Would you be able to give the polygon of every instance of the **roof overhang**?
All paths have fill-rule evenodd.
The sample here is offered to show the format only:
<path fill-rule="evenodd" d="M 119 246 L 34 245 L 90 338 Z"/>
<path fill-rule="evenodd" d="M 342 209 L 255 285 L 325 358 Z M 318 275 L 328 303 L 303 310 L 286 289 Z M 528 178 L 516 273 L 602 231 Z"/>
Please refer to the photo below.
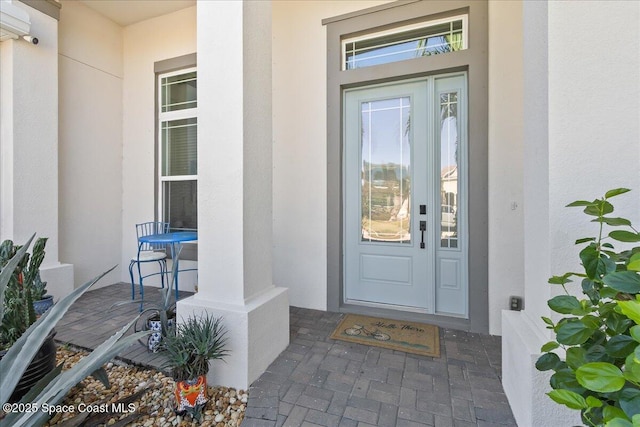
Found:
<path fill-rule="evenodd" d="M 16 6 L 9 0 L 0 0 L 0 41 L 11 39 L 17 39 L 22 36 L 29 34 L 30 28 L 30 18 L 28 13 L 24 10 Z"/>

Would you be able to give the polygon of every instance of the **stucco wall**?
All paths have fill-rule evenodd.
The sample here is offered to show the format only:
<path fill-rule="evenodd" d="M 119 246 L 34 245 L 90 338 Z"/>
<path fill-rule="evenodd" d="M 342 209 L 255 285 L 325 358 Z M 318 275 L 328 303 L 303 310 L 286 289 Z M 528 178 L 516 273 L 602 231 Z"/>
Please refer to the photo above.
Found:
<path fill-rule="evenodd" d="M 523 256 L 524 246 L 522 238 L 524 222 L 523 217 L 523 81 L 522 3 L 518 1 L 489 1 L 489 193 L 489 333 L 501 336 L 502 330 L 500 311 L 509 308 L 509 296 L 524 296 L 524 265 Z"/>
<path fill-rule="evenodd" d="M 322 19 L 382 4 L 386 1 L 274 1 L 273 6 L 273 190 L 274 255 L 273 264 L 274 285 L 288 287 L 290 305 L 326 310 L 327 302 L 326 173 L 326 100 L 326 30 L 321 24 Z"/>
<path fill-rule="evenodd" d="M 75 283 L 79 285 L 120 263 L 122 192 L 122 29 L 118 25 L 96 13 L 79 2 L 65 1 L 61 10 L 59 30 L 59 108 L 60 248 L 61 258 L 72 262 L 75 267 Z M 97 286 L 107 285 L 120 280 L 121 267 L 101 280 Z"/>
<path fill-rule="evenodd" d="M 154 163 L 155 129 L 155 86 L 154 63 L 160 61 L 196 52 L 196 6 L 125 27 L 123 31 L 123 68 L 125 78 L 123 82 L 123 113 L 122 190 L 122 229 L 121 264 L 127 267 L 136 250 L 135 224 L 155 220 L 154 187 L 155 168 Z M 180 289 L 193 290 L 196 279 L 194 274 L 180 276 Z M 121 280 L 129 282 L 129 278 L 127 268 L 121 270 Z M 181 267 L 187 268 L 192 264 L 186 261 Z"/>
<path fill-rule="evenodd" d="M 582 2 L 525 2 L 523 7 L 525 59 L 524 64 L 524 198 L 526 206 L 524 229 L 525 311 L 521 313 L 505 313 L 505 328 L 503 338 L 503 385 L 519 425 L 574 425 L 564 411 L 543 394 L 549 390 L 548 382 L 539 380 L 545 376 L 532 368 L 541 346 L 550 336 L 539 317 L 551 315 L 546 301 L 560 290 L 547 284 L 548 277 L 570 271 L 580 271 L 578 253 L 581 248 L 573 244 L 576 239 L 595 235 L 597 228 L 578 208 L 565 208 L 566 204 L 578 199 L 589 200 L 601 197 L 608 189 L 627 186 L 633 192 L 614 198 L 615 216 L 627 217 L 637 226 L 640 222 L 640 83 L 637 72 L 640 66 L 640 2 L 596 2 L 586 5 Z M 624 43 L 620 43 L 618 33 L 609 31 L 611 23 L 625 31 Z M 569 288 L 580 294 L 579 282 Z M 531 388 L 523 389 L 523 384 L 530 384 Z M 572 415 L 575 421 L 578 417 L 575 410 Z M 622 244 L 614 242 L 618 249 Z"/>

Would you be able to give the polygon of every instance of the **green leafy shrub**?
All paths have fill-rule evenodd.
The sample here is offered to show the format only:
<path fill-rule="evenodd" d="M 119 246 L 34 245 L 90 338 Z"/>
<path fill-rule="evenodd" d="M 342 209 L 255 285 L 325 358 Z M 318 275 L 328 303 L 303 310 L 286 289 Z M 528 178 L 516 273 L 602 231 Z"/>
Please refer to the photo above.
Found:
<path fill-rule="evenodd" d="M 544 316 L 543 321 L 555 334 L 555 341 L 548 342 L 542 348 L 543 355 L 537 360 L 536 369 L 543 371 L 554 371 L 549 382 L 553 390 L 547 394 L 556 402 L 581 412 L 582 421 L 589 426 L 628 427 L 640 425 L 640 245 L 640 234 L 628 219 L 612 216 L 614 208 L 609 200 L 630 190 L 622 188 L 608 191 L 603 198 L 592 201 L 575 201 L 567 207 L 583 207 L 585 212 L 598 226 L 598 236 L 576 240 L 576 245 L 587 245 L 578 253 L 585 272 L 570 272 L 549 279 L 550 284 L 563 287 L 565 293 L 552 298 L 547 302 L 551 310 L 564 316 L 556 322 Z M 566 287 L 573 283 L 573 279 L 579 280 L 584 298 L 578 299 Z M 622 242 L 627 248 L 617 252 L 611 241 Z M 564 350 L 563 359 L 555 352 L 560 349 Z"/>

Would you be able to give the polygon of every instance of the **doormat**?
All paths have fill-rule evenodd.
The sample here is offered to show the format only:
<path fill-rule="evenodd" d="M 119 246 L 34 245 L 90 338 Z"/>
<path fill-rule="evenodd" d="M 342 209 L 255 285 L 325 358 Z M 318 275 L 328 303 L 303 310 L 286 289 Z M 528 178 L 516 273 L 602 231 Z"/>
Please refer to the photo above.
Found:
<path fill-rule="evenodd" d="M 391 349 L 425 356 L 440 357 L 439 338 L 439 332 L 438 327 L 421 323 L 393 320 L 359 315 L 347 314 L 334 331 L 330 338 L 340 340 Z"/>

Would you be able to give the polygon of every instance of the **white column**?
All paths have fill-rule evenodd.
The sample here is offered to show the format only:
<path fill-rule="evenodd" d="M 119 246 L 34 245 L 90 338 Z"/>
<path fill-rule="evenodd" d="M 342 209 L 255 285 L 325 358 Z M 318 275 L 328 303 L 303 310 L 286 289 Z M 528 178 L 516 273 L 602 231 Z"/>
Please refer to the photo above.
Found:
<path fill-rule="evenodd" d="M 546 301 L 561 290 L 546 283 L 549 277 L 580 269 L 578 254 L 582 246 L 573 245 L 576 239 L 594 234 L 594 226 L 579 208 L 564 208 L 571 201 L 598 198 L 611 188 L 630 187 L 633 192 L 615 199 L 616 213 L 631 220 L 635 224 L 640 223 L 640 99 L 640 81 L 637 76 L 640 60 L 640 3 L 612 2 L 523 2 L 524 40 L 524 109 L 525 299 L 525 310 L 521 312 L 503 312 L 503 384 L 518 424 L 526 426 L 579 425 L 579 414 L 554 403 L 544 394 L 550 390 L 548 373 L 538 372 L 533 365 L 540 354 L 540 346 L 553 338 L 541 320 L 541 316 L 553 317 Z M 619 35 L 608 31 L 607 26 L 613 21 L 617 28 L 625 28 L 625 43 L 619 43 Z M 579 282 L 570 287 L 581 296 Z"/>
<path fill-rule="evenodd" d="M 198 106 L 199 112 L 198 135 L 198 253 L 198 294 L 178 303 L 178 318 L 205 312 L 224 317 L 224 324 L 229 331 L 231 356 L 225 362 L 213 362 L 210 380 L 212 384 L 223 384 L 246 389 L 289 343 L 289 309 L 286 289 L 274 287 L 272 279 L 272 159 L 271 2 L 218 1 L 214 2 L 198 2 Z"/>
<path fill-rule="evenodd" d="M 42 277 L 47 283 L 48 292 L 57 298 L 65 295 L 73 289 L 73 265 L 59 263 L 58 206 L 58 24 L 57 20 L 19 2 L 12 3 L 28 12 L 31 24 L 30 34 L 38 38 L 39 43 L 34 45 L 21 39 L 0 42 L 0 117 L 0 154 L 2 167 L 0 174 L 0 240 L 11 239 L 17 244 L 23 244 L 34 232 L 39 237 L 48 237 L 45 260 L 41 268 Z"/>

